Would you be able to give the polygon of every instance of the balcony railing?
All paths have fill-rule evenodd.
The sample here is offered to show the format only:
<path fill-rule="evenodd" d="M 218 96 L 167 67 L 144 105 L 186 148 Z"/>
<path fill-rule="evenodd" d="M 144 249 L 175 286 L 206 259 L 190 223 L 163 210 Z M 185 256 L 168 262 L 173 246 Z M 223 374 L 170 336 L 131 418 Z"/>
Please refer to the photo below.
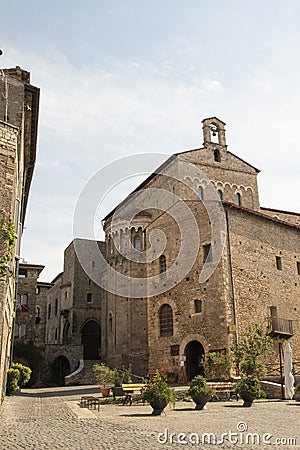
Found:
<path fill-rule="evenodd" d="M 293 331 L 293 325 L 292 320 L 280 318 L 278 317 L 269 317 L 268 320 L 268 326 L 270 335 L 274 336 L 275 337 L 284 337 L 289 338 L 289 337 L 293 336 L 294 332 Z"/>

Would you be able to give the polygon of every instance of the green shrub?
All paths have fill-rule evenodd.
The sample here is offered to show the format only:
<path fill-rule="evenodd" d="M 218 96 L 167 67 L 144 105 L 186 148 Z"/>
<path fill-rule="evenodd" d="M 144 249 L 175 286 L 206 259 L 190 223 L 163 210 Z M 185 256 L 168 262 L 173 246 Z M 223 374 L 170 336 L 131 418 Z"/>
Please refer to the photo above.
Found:
<path fill-rule="evenodd" d="M 235 388 L 236 392 L 240 393 L 244 391 L 244 392 L 248 392 L 251 396 L 257 399 L 260 398 L 264 398 L 265 396 L 265 392 L 260 389 L 260 383 L 258 379 L 255 375 L 249 375 L 238 382 Z"/>
<path fill-rule="evenodd" d="M 169 387 L 167 380 L 167 375 L 161 374 L 157 371 L 154 376 L 146 380 L 145 385 L 142 389 L 142 397 L 143 401 L 147 401 L 149 403 L 158 398 L 161 399 L 165 399 L 174 406 L 176 399 L 174 390 Z"/>
<path fill-rule="evenodd" d="M 192 379 L 190 383 L 190 387 L 188 391 L 188 395 L 192 397 L 197 397 L 200 395 L 204 395 L 202 394 L 208 395 L 211 397 L 216 394 L 216 390 L 210 386 L 208 384 L 206 380 L 203 376 L 199 375 L 198 375 Z"/>
<path fill-rule="evenodd" d="M 29 382 L 30 378 L 32 372 L 30 368 L 20 363 L 14 363 L 12 366 L 13 369 L 15 369 L 19 370 L 20 374 L 19 381 L 19 386 L 22 387 L 23 387 Z"/>
<path fill-rule="evenodd" d="M 19 387 L 20 372 L 18 369 L 10 368 L 7 372 L 7 380 L 6 391 L 7 395 L 9 395 L 17 390 Z"/>

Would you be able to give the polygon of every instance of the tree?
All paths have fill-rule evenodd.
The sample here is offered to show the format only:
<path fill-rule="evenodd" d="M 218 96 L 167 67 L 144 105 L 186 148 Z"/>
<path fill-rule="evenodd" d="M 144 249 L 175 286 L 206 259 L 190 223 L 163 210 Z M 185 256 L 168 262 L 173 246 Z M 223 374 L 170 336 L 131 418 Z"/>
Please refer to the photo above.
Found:
<path fill-rule="evenodd" d="M 233 358 L 237 369 L 237 373 L 240 374 L 240 372 L 245 375 L 253 374 L 258 378 L 262 378 L 266 373 L 266 369 L 264 361 L 269 352 L 273 340 L 268 336 L 267 332 L 259 323 L 255 322 L 250 324 L 247 331 L 241 335 L 240 343 L 236 347 L 232 349 Z"/>

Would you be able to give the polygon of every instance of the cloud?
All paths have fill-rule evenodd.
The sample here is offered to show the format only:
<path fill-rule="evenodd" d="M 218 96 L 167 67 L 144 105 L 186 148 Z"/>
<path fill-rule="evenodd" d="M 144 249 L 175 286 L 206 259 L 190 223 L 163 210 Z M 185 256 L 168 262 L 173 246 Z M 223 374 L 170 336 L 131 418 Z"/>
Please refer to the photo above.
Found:
<path fill-rule="evenodd" d="M 182 38 L 176 55 L 171 51 L 169 59 L 165 58 L 158 60 L 129 59 L 123 62 L 99 58 L 86 67 L 73 65 L 63 52 L 48 48 L 44 55 L 28 51 L 25 55 L 12 46 L 8 50 L 9 57 L 1 61 L 7 66 L 19 65 L 32 72 L 32 83 L 41 87 L 41 100 L 38 151 L 38 159 L 30 196 L 22 254 L 29 262 L 47 264 L 43 277 L 53 278 L 62 268 L 58 266 L 64 249 L 72 238 L 72 226 L 73 212 L 76 199 L 85 183 L 97 169 L 122 156 L 136 153 L 159 152 L 170 154 L 203 146 L 201 119 L 215 115 L 227 123 L 227 142 L 229 150 L 262 170 L 260 178 L 270 180 L 271 190 L 262 184 L 264 205 L 276 208 L 299 210 L 298 194 L 299 190 L 298 172 L 299 168 L 298 129 L 298 118 L 300 114 L 298 83 L 291 83 L 275 74 L 267 67 L 263 70 L 259 67 L 239 78 L 237 85 L 228 78 L 228 73 L 234 71 L 233 67 L 228 68 L 217 76 L 202 63 L 206 54 L 193 58 L 195 53 L 201 50 L 195 42 Z M 285 195 L 279 195 L 275 187 L 280 175 L 285 181 Z M 124 198 L 114 197 L 111 202 L 116 203 Z"/>

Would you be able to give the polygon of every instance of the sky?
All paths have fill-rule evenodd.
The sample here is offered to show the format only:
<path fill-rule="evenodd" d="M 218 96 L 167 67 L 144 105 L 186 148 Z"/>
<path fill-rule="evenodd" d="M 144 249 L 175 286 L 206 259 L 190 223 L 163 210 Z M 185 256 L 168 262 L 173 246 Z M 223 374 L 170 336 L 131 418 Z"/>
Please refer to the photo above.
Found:
<path fill-rule="evenodd" d="M 63 269 L 63 251 L 73 239 L 73 218 L 76 202 L 86 183 L 96 172 L 119 158 L 142 153 L 161 153 L 167 156 L 177 152 L 201 147 L 203 142 L 201 120 L 215 115 L 226 123 L 226 136 L 229 150 L 261 170 L 258 180 L 261 206 L 299 212 L 299 174 L 300 157 L 298 135 L 300 111 L 300 2 L 296 0 L 215 0 L 211 2 L 200 0 L 83 0 L 42 2 L 37 0 L 0 0 L 1 21 L 0 34 L 0 68 L 20 66 L 31 73 L 31 83 L 41 89 L 37 160 L 28 206 L 21 255 L 27 262 L 46 265 L 41 275 L 41 280 L 50 281 Z M 132 188 L 141 182 L 145 174 L 138 174 L 111 191 L 103 210 L 104 215 L 117 205 Z"/>

